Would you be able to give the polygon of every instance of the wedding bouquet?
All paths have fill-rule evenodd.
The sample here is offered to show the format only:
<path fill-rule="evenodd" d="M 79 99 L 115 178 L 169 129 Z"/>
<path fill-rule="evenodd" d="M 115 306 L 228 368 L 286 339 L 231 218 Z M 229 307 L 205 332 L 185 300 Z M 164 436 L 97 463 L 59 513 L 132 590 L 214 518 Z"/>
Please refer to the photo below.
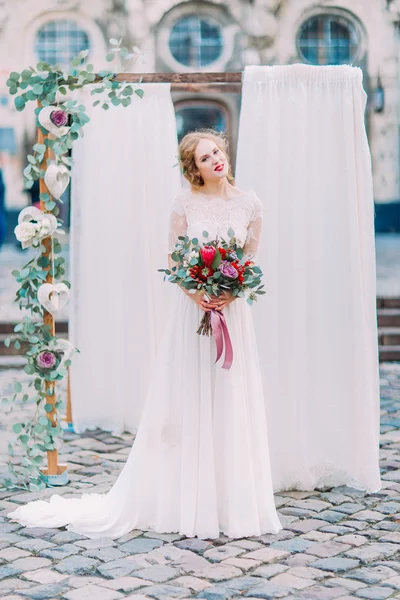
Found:
<path fill-rule="evenodd" d="M 257 296 L 266 293 L 262 288 L 261 279 L 263 275 L 260 268 L 249 260 L 244 260 L 244 250 L 239 245 L 235 236 L 235 232 L 230 228 L 227 233 L 230 239 L 218 238 L 204 244 L 200 244 L 197 238 L 190 239 L 186 236 L 180 236 L 171 257 L 176 264 L 172 269 L 158 269 L 165 273 L 164 281 L 168 275 L 168 281 L 175 283 L 186 289 L 191 293 L 205 293 L 206 299 L 214 295 L 218 297 L 223 293 L 229 291 L 238 298 L 245 298 L 250 305 L 257 300 Z M 201 320 L 197 333 L 209 336 L 213 333 L 220 338 L 221 328 L 228 348 L 230 343 L 224 318 L 220 311 L 213 309 L 209 312 L 205 312 Z M 208 239 L 208 231 L 203 231 L 203 237 Z"/>

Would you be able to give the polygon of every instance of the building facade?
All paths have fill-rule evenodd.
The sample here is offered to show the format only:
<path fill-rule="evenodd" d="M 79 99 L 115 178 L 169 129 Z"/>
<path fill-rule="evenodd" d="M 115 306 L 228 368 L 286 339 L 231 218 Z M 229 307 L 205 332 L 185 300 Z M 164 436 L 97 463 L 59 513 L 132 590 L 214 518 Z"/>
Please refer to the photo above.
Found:
<path fill-rule="evenodd" d="M 400 0 L 228 0 L 39 0 L 34 3 L 29 0 L 0 1 L 0 161 L 7 189 L 6 206 L 11 213 L 19 210 L 28 203 L 22 177 L 26 153 L 35 136 L 33 112 L 34 106 L 21 113 L 15 111 L 6 83 L 10 71 L 23 69 L 40 61 L 65 64 L 80 50 L 89 48 L 89 59 L 97 69 L 110 67 L 105 61 L 109 38 L 122 38 L 126 47 L 138 46 L 142 52 L 134 68 L 141 72 L 190 71 L 239 71 L 249 64 L 279 65 L 300 62 L 311 64 L 351 64 L 361 67 L 364 75 L 364 86 L 368 94 L 366 122 L 373 163 L 376 231 L 400 231 Z M 241 97 L 232 93 L 173 92 L 179 136 L 200 126 L 212 126 L 228 133 L 234 159 Z"/>

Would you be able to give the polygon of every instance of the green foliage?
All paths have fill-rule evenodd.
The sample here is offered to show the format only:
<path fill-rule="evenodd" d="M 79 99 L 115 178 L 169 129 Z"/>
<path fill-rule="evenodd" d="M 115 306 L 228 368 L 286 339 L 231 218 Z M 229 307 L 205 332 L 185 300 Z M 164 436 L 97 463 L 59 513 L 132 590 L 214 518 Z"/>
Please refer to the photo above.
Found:
<path fill-rule="evenodd" d="M 20 382 L 15 382 L 12 398 L 3 398 L 2 403 L 12 411 L 16 403 L 32 402 L 36 407 L 34 415 L 25 421 L 13 424 L 16 441 L 7 447 L 12 458 L 8 464 L 9 476 L 3 483 L 6 488 L 37 490 L 45 487 L 40 472 L 46 451 L 55 449 L 62 432 L 55 412 L 48 418 L 54 406 L 47 400 L 55 395 L 54 384 L 66 376 L 70 361 L 61 366 L 61 357 L 56 353 L 59 340 L 43 322 L 44 311 L 37 298 L 37 291 L 49 272 L 55 281 L 63 281 L 70 289 L 70 283 L 64 279 L 65 271 L 65 259 L 59 255 L 63 249 L 58 239 L 52 239 L 51 258 L 43 256 L 46 249 L 43 243 L 39 246 L 40 254 L 31 260 L 20 269 L 11 272 L 19 285 L 15 299 L 21 309 L 28 313 L 14 327 L 14 335 L 3 342 L 7 348 L 13 344 L 15 349 L 22 350 L 27 361 L 23 371 L 32 377 L 28 385 L 28 394 Z M 24 182 L 27 189 L 31 188 L 36 180 L 43 179 L 47 169 L 54 161 L 46 157 L 46 150 L 54 152 L 56 164 L 62 164 L 71 170 L 73 166 L 73 159 L 68 155 L 76 140 L 83 136 L 83 127 L 90 121 L 85 107 L 72 97 L 74 91 L 88 85 L 94 84 L 91 95 L 101 94 L 101 100 L 94 100 L 93 106 L 101 105 L 106 111 L 111 106 L 127 106 L 131 104 L 133 93 L 143 98 L 143 89 L 116 80 L 114 71 L 102 71 L 96 75 L 92 64 L 85 63 L 89 51 L 85 50 L 74 57 L 69 68 L 64 70 L 58 65 L 51 65 L 42 61 L 37 63 L 36 68 L 30 67 L 20 72 L 11 72 L 7 81 L 10 95 L 15 96 L 14 103 L 17 111 L 23 111 L 30 101 L 40 102 L 42 107 L 54 105 L 55 109 L 62 110 L 68 115 L 68 123 L 61 136 L 55 139 L 46 136 L 43 143 L 35 143 L 27 158 L 27 164 L 24 170 Z M 130 65 L 136 54 L 121 46 L 121 40 L 111 39 L 112 50 L 106 57 L 108 61 L 119 59 L 121 65 Z M 57 359 L 55 366 L 51 369 L 45 369 L 37 364 L 37 356 L 44 351 L 53 352 Z M 58 203 L 46 192 L 39 195 L 47 211 L 57 217 L 60 211 Z M 47 135 L 46 130 L 39 124 L 38 116 L 42 108 L 38 106 L 34 110 L 36 117 L 36 125 Z M 16 449 L 22 453 L 22 460 L 16 460 Z M 54 407 L 58 411 L 62 403 L 56 399 Z"/>

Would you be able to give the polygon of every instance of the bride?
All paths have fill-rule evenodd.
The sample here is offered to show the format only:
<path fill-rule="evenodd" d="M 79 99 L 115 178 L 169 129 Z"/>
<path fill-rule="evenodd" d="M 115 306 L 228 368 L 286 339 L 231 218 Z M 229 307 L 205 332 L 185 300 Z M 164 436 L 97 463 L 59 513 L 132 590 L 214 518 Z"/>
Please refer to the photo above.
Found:
<path fill-rule="evenodd" d="M 174 309 L 169 316 L 152 369 L 146 401 L 136 438 L 126 463 L 116 482 L 107 494 L 84 494 L 79 498 L 66 499 L 54 494 L 49 501 L 32 501 L 7 515 L 26 526 L 62 527 L 89 537 L 119 537 L 134 529 L 151 530 L 161 533 L 178 533 L 189 537 L 218 538 L 221 531 L 231 539 L 279 532 L 282 528 L 275 506 L 272 485 L 264 398 L 251 309 L 245 299 L 226 294 L 207 301 L 203 294 L 192 294 L 176 285 Z M 253 191 L 241 191 L 235 187 L 231 173 L 224 138 L 214 131 L 197 131 L 184 136 L 179 148 L 181 167 L 190 187 L 181 189 L 171 208 L 168 259 L 170 269 L 174 263 L 171 256 L 179 236 L 184 235 L 206 242 L 202 232 L 207 231 L 211 240 L 218 235 L 227 238 L 227 229 L 232 228 L 248 259 L 255 258 L 262 227 L 262 209 L 260 201 Z M 223 311 L 232 341 L 234 355 L 231 369 L 223 369 L 216 361 L 215 338 L 196 334 L 202 314 L 212 309 Z"/>

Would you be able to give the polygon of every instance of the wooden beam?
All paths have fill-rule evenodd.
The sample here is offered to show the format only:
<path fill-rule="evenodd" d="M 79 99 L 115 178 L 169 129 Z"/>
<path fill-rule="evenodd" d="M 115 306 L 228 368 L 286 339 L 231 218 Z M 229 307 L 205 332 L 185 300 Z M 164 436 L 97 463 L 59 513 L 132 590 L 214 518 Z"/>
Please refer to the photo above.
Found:
<path fill-rule="evenodd" d="M 121 82 L 137 83 L 141 81 L 141 83 L 161 83 L 184 84 L 211 84 L 209 83 L 229 84 L 234 83 L 241 84 L 242 80 L 242 72 L 202 72 L 178 73 L 170 72 L 168 73 L 120 73 L 115 75 L 115 80 Z"/>

